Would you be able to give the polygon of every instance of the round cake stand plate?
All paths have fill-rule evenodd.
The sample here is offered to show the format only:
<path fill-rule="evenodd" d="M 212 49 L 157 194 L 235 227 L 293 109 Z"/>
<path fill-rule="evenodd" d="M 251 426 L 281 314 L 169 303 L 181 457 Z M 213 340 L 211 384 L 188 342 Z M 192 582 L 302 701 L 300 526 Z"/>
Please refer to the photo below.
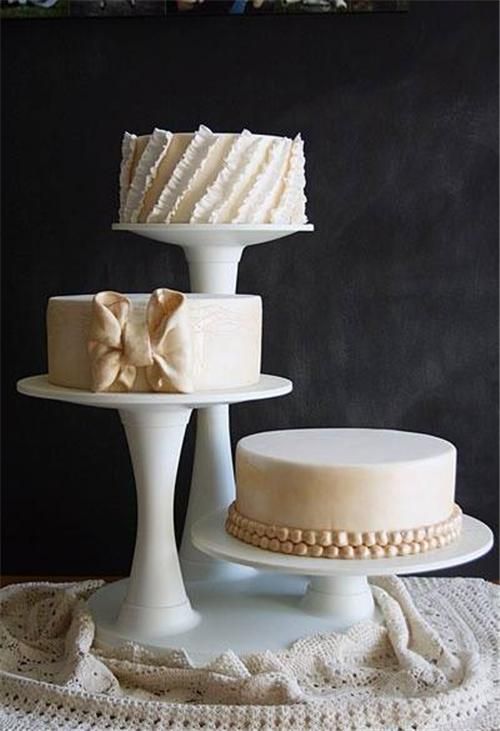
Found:
<path fill-rule="evenodd" d="M 359 620 L 380 620 L 367 579 L 371 575 L 391 575 L 432 571 L 475 560 L 488 551 L 493 543 L 492 533 L 486 525 L 471 517 L 464 516 L 462 536 L 452 545 L 423 555 L 377 560 L 335 560 L 293 557 L 261 550 L 238 541 L 224 531 L 225 511 L 219 511 L 197 522 L 193 528 L 193 541 L 199 549 L 220 559 L 233 561 L 262 570 L 247 578 L 186 582 L 186 588 L 200 619 L 200 623 L 185 632 L 170 636 L 158 637 L 143 643 L 152 648 L 184 648 L 195 663 L 204 664 L 229 649 L 241 654 L 267 650 L 275 651 L 284 649 L 300 638 L 317 633 L 345 631 Z M 117 645 L 122 639 L 116 631 L 116 619 L 127 590 L 127 580 L 106 585 L 95 593 L 89 601 L 97 626 L 97 640 Z"/>

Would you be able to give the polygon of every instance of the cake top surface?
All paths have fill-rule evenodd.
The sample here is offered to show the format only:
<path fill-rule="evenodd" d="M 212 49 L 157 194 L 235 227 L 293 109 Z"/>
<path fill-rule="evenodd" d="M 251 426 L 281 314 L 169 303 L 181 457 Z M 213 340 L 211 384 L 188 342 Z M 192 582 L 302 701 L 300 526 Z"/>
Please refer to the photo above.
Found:
<path fill-rule="evenodd" d="M 216 299 L 226 300 L 229 298 L 236 298 L 240 299 L 249 298 L 260 298 L 260 295 L 246 294 L 229 294 L 189 293 L 185 293 L 185 296 L 190 299 L 203 300 L 218 300 Z M 48 301 L 83 302 L 92 302 L 96 294 L 76 294 L 74 295 L 59 295 L 50 297 Z M 151 293 L 124 293 L 124 296 L 128 298 L 133 302 L 142 303 L 150 298 Z"/>
<path fill-rule="evenodd" d="M 238 448 L 252 454 L 274 460 L 304 465 L 332 467 L 341 465 L 352 466 L 379 465 L 435 459 L 456 452 L 454 445 L 443 439 L 431 435 L 393 430 L 348 428 L 344 429 L 328 428 L 312 429 L 304 429 L 273 431 L 251 435 L 240 440 Z"/>

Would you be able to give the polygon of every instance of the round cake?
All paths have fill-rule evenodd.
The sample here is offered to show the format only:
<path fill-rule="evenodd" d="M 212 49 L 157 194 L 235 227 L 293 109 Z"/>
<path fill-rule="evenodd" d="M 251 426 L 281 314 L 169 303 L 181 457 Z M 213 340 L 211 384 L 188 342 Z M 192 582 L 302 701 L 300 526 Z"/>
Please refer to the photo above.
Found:
<path fill-rule="evenodd" d="M 413 554 L 444 546 L 457 537 L 460 531 L 461 511 L 454 501 L 456 462 L 456 449 L 450 442 L 430 435 L 390 430 L 333 428 L 288 430 L 254 434 L 239 441 L 236 453 L 236 501 L 230 506 L 226 528 L 231 535 L 257 547 L 293 555 L 332 558 L 379 558 Z"/>
<path fill-rule="evenodd" d="M 54 385 L 96 391 L 187 392 L 243 387 L 255 384 L 260 376 L 262 315 L 261 297 L 252 295 L 185 294 L 167 289 L 157 289 L 151 294 L 124 294 L 108 291 L 92 295 L 75 295 L 50 298 L 47 310 L 48 360 L 48 380 Z"/>
<path fill-rule="evenodd" d="M 175 133 L 157 128 L 149 135 L 137 135 L 125 132 L 122 144 L 122 159 L 120 171 L 120 203 L 119 220 L 123 223 L 296 224 L 306 223 L 305 203 L 305 162 L 302 139 L 299 134 L 294 140 L 286 137 L 254 134 L 246 130 L 240 133 L 213 133 L 208 127 L 201 125 L 195 133 Z"/>

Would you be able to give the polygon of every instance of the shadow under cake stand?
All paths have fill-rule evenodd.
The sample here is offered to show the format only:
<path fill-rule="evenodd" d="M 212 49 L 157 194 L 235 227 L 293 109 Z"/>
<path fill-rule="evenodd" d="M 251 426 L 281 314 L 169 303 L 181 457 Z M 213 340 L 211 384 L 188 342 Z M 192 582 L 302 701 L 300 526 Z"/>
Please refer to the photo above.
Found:
<path fill-rule="evenodd" d="M 212 294 L 236 294 L 236 289 L 239 263 L 245 248 L 283 238 L 298 232 L 313 232 L 313 224 L 296 225 L 250 224 L 150 224 L 115 223 L 111 227 L 116 231 L 127 231 L 161 243 L 177 245 L 183 249 L 189 268 L 191 292 Z M 229 419 L 229 409 L 226 402 L 205 408 L 197 413 L 195 449 L 190 492 L 180 552 L 183 574 L 188 579 L 225 578 L 246 576 L 250 572 L 235 564 L 229 564 L 207 556 L 193 546 L 190 538 L 192 525 L 206 514 L 224 507 L 234 500 L 235 490 Z"/>
<path fill-rule="evenodd" d="M 202 409 L 214 405 L 237 403 L 276 397 L 289 393 L 292 389 L 291 380 L 264 374 L 256 384 L 248 387 L 183 394 L 133 393 L 99 393 L 55 386 L 49 383 L 46 374 L 20 380 L 17 385 L 18 391 L 24 395 L 94 407 L 118 409 L 126 433 L 135 477 L 137 497 L 137 527 L 136 542 L 130 577 L 127 582 L 119 582 L 126 590 L 117 594 L 118 599 L 113 608 L 113 620 L 108 632 L 116 639 L 128 639 L 146 643 L 152 638 L 161 638 L 185 631 L 199 623 L 200 616 L 192 607 L 186 592 L 178 558 L 174 527 L 173 503 L 178 464 L 186 427 L 193 409 Z M 99 595 L 106 587 L 92 596 L 91 606 L 95 608 L 94 617 L 99 631 Z"/>

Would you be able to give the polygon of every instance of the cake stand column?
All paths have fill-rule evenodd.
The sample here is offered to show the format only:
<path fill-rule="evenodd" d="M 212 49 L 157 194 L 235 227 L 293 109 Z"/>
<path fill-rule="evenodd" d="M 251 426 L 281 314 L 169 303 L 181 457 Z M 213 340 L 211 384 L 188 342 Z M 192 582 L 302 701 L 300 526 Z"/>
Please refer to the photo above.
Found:
<path fill-rule="evenodd" d="M 308 613 L 321 616 L 325 615 L 334 617 L 336 631 L 341 631 L 351 626 L 357 622 L 374 618 L 375 612 L 375 605 L 371 589 L 368 583 L 367 576 L 362 575 L 348 576 L 316 576 L 311 579 L 301 603 L 301 608 Z"/>
<path fill-rule="evenodd" d="M 235 564 L 231 564 L 211 558 L 194 547 L 191 540 L 191 527 L 199 518 L 215 510 L 226 508 L 234 500 L 235 490 L 229 421 L 229 407 L 225 404 L 198 409 L 196 416 L 196 439 L 190 496 L 186 516 L 181 548 L 183 574 L 190 580 L 195 580 L 241 574 L 248 574 L 248 570 Z"/>
<path fill-rule="evenodd" d="M 196 439 L 191 485 L 180 554 L 185 578 L 191 580 L 208 579 L 249 575 L 249 569 L 210 558 L 194 547 L 191 541 L 191 526 L 205 514 L 229 505 L 234 500 L 235 488 L 228 405 L 218 405 L 199 410 L 197 414 Z M 208 244 L 204 246 L 183 246 L 189 268 L 191 292 L 214 294 L 236 294 L 238 267 L 245 245 L 240 243 L 221 245 Z"/>
<path fill-rule="evenodd" d="M 243 252 L 244 246 L 240 244 L 219 246 L 208 245 L 202 247 L 184 246 L 184 251 L 189 267 L 191 291 L 199 293 L 216 294 L 234 294 L 236 290 L 239 263 Z"/>
<path fill-rule="evenodd" d="M 125 600 L 118 615 L 117 630 L 124 635 L 143 640 L 186 631 L 198 623 L 198 616 L 192 609 L 186 594 L 179 563 L 174 530 L 173 507 L 176 474 L 185 431 L 192 409 L 185 406 L 173 406 L 162 408 L 143 406 L 135 408 L 123 408 L 119 410 L 126 434 L 133 466 L 137 495 L 137 526 L 136 541 L 132 567 Z"/>

